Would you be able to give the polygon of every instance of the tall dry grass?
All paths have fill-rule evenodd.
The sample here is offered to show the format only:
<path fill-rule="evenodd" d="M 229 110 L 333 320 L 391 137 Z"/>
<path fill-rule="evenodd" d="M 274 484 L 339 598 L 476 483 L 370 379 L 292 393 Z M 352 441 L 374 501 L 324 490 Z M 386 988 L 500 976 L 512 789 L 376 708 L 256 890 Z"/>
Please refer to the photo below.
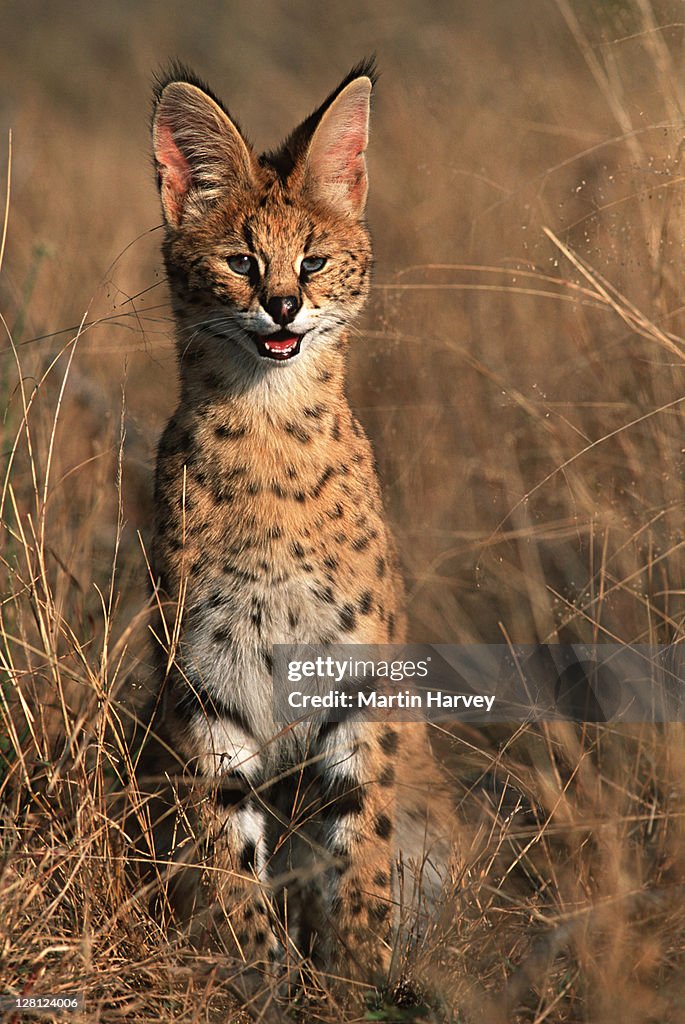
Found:
<path fill-rule="evenodd" d="M 0 293 L 3 308 L 0 388 L 4 466 L 1 491 L 0 737 L 0 979 L 9 994 L 84 993 L 85 1009 L 74 1018 L 90 1021 L 222 1021 L 285 1013 L 240 995 L 240 968 L 221 955 L 193 952 L 148 913 L 145 893 L 131 881 L 132 851 L 122 793 L 143 814 L 132 790 L 128 731 L 132 690 L 146 670 L 146 562 L 154 441 L 173 403 L 174 372 L 167 298 L 157 255 L 158 215 L 147 155 L 145 107 L 150 69 L 177 52 L 208 77 L 265 146 L 286 132 L 360 55 L 376 48 L 383 72 L 375 111 L 370 215 L 379 263 L 369 313 L 352 349 L 351 398 L 373 437 L 406 569 L 414 638 L 429 641 L 681 641 L 683 626 L 683 345 L 683 24 L 679 5 L 667 3 L 498 0 L 490 5 L 392 0 L 284 8 L 271 3 L 98 7 L 78 0 L 56 22 L 36 0 L 0 10 L 9 81 L 1 108 L 13 130 Z M 443 911 L 403 968 L 426 1002 L 422 1009 L 370 1006 L 366 1020 L 428 1019 L 451 1014 L 454 1021 L 662 1022 L 683 1020 L 685 747 L 681 727 L 548 726 L 435 732 L 464 824 L 466 860 Z M 305 1019 L 342 1020 L 334 1003 L 299 1003 L 290 1013 Z"/>

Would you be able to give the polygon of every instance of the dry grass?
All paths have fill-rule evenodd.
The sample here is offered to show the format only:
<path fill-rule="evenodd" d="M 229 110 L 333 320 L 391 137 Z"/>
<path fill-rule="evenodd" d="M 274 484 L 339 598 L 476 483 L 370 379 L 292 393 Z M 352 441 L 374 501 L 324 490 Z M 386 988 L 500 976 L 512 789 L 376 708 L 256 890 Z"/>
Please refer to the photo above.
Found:
<path fill-rule="evenodd" d="M 685 88 L 678 70 L 685 42 L 680 5 L 642 0 L 499 0 L 490 4 L 382 0 L 285 7 L 266 2 L 110 8 L 78 1 L 54 23 L 37 0 L 0 10 L 9 86 L 0 110 L 14 130 L 8 230 L 3 240 L 0 399 L 4 464 L 1 487 L 0 735 L 0 978 L 7 993 L 84 993 L 83 1021 L 226 1021 L 259 1016 L 264 1004 L 239 1007 L 240 969 L 221 954 L 197 954 L 159 927 L 127 870 L 133 857 L 120 807 L 131 769 L 126 741 L 132 683 L 146 671 L 146 547 L 154 441 L 173 403 L 174 374 L 167 298 L 159 268 L 156 202 L 147 157 L 145 106 L 150 69 L 175 52 L 197 66 L 265 145 L 284 133 L 361 54 L 376 48 L 382 68 L 372 146 L 372 220 L 379 265 L 369 315 L 354 347 L 351 396 L 374 440 L 407 572 L 414 638 L 441 642 L 681 641 L 684 618 L 683 448 L 685 322 L 682 289 Z M 405 968 L 458 1022 L 674 1022 L 685 1020 L 685 743 L 681 727 L 555 726 L 437 734 L 469 839 L 466 866 L 446 907 Z M 291 1011 L 307 1020 L 340 1021 L 343 1011 L 323 1002 Z M 411 1019 L 410 1013 L 378 1008 L 365 1019 Z"/>

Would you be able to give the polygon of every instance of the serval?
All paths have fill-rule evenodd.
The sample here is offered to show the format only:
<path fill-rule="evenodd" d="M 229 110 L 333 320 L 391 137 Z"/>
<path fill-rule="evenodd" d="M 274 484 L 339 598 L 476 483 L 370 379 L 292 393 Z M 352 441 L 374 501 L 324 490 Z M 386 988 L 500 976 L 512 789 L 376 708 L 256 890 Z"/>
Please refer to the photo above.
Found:
<path fill-rule="evenodd" d="M 380 725 L 358 720 L 283 728 L 272 720 L 272 644 L 403 643 L 406 633 L 403 586 L 369 442 L 345 395 L 349 330 L 368 296 L 372 252 L 364 215 L 367 192 L 366 160 L 373 61 L 359 64 L 279 148 L 258 156 L 220 100 L 189 70 L 176 64 L 156 84 L 152 133 L 165 230 L 163 252 L 176 325 L 180 399 L 158 447 L 152 568 L 159 604 L 154 731 L 202 793 L 197 824 L 205 838 L 195 887 L 181 871 L 176 900 L 201 928 L 247 962 L 278 961 L 292 949 L 346 977 L 382 984 L 387 977 L 398 914 L 398 856 L 422 875 L 453 815 L 423 726 Z M 156 844 L 162 860 L 188 862 L 188 836 L 171 804 Z"/>

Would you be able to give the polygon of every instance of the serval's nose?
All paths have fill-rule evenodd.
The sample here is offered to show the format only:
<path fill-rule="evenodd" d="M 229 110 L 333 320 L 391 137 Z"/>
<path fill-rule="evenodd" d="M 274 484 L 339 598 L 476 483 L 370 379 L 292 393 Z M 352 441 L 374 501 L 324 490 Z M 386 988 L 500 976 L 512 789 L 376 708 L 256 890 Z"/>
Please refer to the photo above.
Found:
<path fill-rule="evenodd" d="M 265 309 L 276 323 L 281 327 L 284 327 L 294 319 L 298 312 L 301 304 L 297 296 L 277 296 L 269 299 L 264 305 Z"/>

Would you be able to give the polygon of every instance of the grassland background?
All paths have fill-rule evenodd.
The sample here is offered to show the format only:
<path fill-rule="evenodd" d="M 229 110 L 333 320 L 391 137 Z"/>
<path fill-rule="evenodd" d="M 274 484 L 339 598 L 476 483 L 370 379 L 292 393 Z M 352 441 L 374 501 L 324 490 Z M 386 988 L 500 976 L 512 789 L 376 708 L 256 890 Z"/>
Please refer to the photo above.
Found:
<path fill-rule="evenodd" d="M 88 760 L 111 720 L 128 673 L 144 670 L 146 574 L 155 443 L 176 398 L 172 329 L 158 251 L 160 217 L 150 161 L 148 123 L 151 72 L 170 57 L 181 57 L 211 82 L 260 148 L 270 147 L 310 110 L 359 58 L 375 50 L 382 75 L 374 101 L 369 216 L 377 260 L 373 296 L 351 358 L 351 398 L 373 439 L 407 577 L 413 639 L 431 641 L 682 640 L 683 633 L 684 219 L 685 20 L 681 3 L 572 0 L 384 0 L 321 4 L 250 2 L 48 4 L 27 0 L 0 5 L 0 163 L 5 164 L 12 130 L 9 220 L 0 287 L 0 407 L 6 475 L 2 495 L 4 742 L 5 897 L 0 915 L 0 974 L 12 990 L 79 983 L 89 992 L 89 1020 L 222 1019 L 209 996 L 196 1018 L 198 975 L 149 923 L 138 931 L 115 910 L 128 898 L 105 799 L 108 752 Z M 448 756 L 466 815 L 474 776 L 495 774 L 538 809 L 535 823 L 496 814 L 474 844 L 451 937 L 436 940 L 451 964 L 436 983 L 462 1020 L 683 1021 L 683 742 L 679 729 L 627 732 L 549 728 L 521 733 L 463 732 Z"/>

